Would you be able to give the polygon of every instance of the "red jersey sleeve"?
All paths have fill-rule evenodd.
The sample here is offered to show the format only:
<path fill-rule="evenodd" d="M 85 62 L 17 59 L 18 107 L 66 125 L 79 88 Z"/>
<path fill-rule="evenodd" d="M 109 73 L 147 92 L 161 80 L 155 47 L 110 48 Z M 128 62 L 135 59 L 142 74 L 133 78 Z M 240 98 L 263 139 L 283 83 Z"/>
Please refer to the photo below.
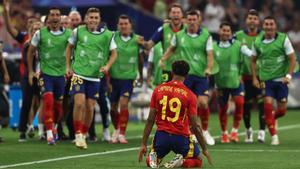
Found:
<path fill-rule="evenodd" d="M 155 110 L 156 106 L 156 98 L 157 92 L 157 88 L 155 88 L 152 94 L 151 100 L 150 103 L 150 108 L 154 108 Z"/>
<path fill-rule="evenodd" d="M 197 98 L 194 94 L 190 92 L 190 98 L 189 96 L 190 100 L 189 109 L 188 107 L 189 111 L 188 110 L 189 114 L 190 115 L 197 115 Z"/>

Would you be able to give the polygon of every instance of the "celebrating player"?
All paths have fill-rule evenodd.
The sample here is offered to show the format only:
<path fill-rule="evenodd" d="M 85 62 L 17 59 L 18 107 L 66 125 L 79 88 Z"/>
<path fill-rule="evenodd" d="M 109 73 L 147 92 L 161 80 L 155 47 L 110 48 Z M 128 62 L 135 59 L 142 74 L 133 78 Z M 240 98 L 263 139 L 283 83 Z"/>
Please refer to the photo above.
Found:
<path fill-rule="evenodd" d="M 262 88 L 264 92 L 264 109 L 265 121 L 268 127 L 270 133 L 272 137 L 271 145 L 279 145 L 279 139 L 276 131 L 275 122 L 277 118 L 284 116 L 287 110 L 286 106 L 287 102 L 288 92 L 288 85 L 292 78 L 292 74 L 295 67 L 296 61 L 294 50 L 290 41 L 287 35 L 283 33 L 277 31 L 277 24 L 275 18 L 270 16 L 263 19 L 263 28 L 264 32 L 259 35 L 256 39 L 254 45 L 253 51 L 252 68 L 253 76 L 252 74 L 253 81 L 253 85 L 258 88 Z M 273 112 L 273 99 L 276 99 L 277 103 L 277 109 Z M 260 64 L 258 73 L 257 74 L 257 60 Z"/>
<path fill-rule="evenodd" d="M 220 26 L 219 30 L 219 34 L 220 40 L 214 43 L 214 53 L 215 59 L 219 66 L 219 72 L 214 76 L 216 85 L 218 89 L 219 111 L 219 118 L 222 131 L 221 142 L 224 143 L 229 143 L 230 141 L 237 142 L 239 141 L 238 134 L 238 130 L 243 113 L 244 99 L 244 93 L 243 84 L 241 84 L 241 80 L 240 71 L 244 56 L 241 55 L 241 53 L 249 57 L 253 56 L 252 55 L 252 51 L 245 46 L 241 44 L 238 40 L 231 40 L 232 36 L 232 31 L 231 26 L 228 22 L 223 22 Z M 227 116 L 228 102 L 229 96 L 232 96 L 234 100 L 236 109 L 235 108 L 233 123 L 233 129 L 232 127 L 230 138 L 228 137 L 227 126 Z"/>
<path fill-rule="evenodd" d="M 191 68 L 187 77 L 184 83 L 187 87 L 193 91 L 197 95 L 198 109 L 198 114 L 201 118 L 202 127 L 204 136 L 206 141 L 208 145 L 213 145 L 216 143 L 208 131 L 208 124 L 210 113 L 208 105 L 208 80 L 207 76 L 211 74 L 213 63 L 213 48 L 212 39 L 208 31 L 204 28 L 200 28 L 200 22 L 202 19 L 197 11 L 190 11 L 187 15 L 187 22 L 188 26 L 186 30 L 183 30 L 177 33 L 173 38 L 171 42 L 171 46 L 167 50 L 163 57 L 160 59 L 159 64 L 164 67 L 164 61 L 168 60 L 174 56 L 180 59 L 186 60 L 189 64 Z"/>
<path fill-rule="evenodd" d="M 251 59 L 251 58 L 244 55 L 244 61 L 242 67 L 241 72 L 243 76 L 243 81 L 245 90 L 245 94 L 244 99 L 245 99 L 244 108 L 243 118 L 246 129 L 245 142 L 249 143 L 253 143 L 253 132 L 250 121 L 251 119 L 251 109 L 255 100 L 258 104 L 259 116 L 259 124 L 258 141 L 263 143 L 265 139 L 265 127 L 263 107 L 263 102 L 262 93 L 260 89 L 256 88 L 252 85 Z M 256 38 L 260 32 L 258 26 L 259 28 L 259 19 L 258 12 L 253 9 L 248 11 L 246 18 L 246 30 L 241 30 L 235 33 L 235 38 L 251 49 L 253 45 Z"/>
<path fill-rule="evenodd" d="M 70 89 L 71 93 L 74 97 L 74 106 L 73 121 L 75 133 L 75 146 L 82 149 L 87 149 L 85 138 L 93 118 L 94 109 L 96 101 L 99 96 L 98 92 L 100 81 L 100 77 L 102 77 L 103 73 L 107 73 L 110 68 L 117 57 L 116 50 L 116 45 L 113 39 L 113 33 L 105 28 L 98 29 L 100 22 L 100 10 L 96 8 L 89 8 L 86 14 L 86 25 L 80 26 L 74 30 L 72 36 L 70 37 L 66 52 L 67 65 L 67 73 L 69 76 L 74 72 Z M 71 52 L 74 47 L 74 61 L 71 68 L 70 62 Z"/>
<path fill-rule="evenodd" d="M 206 147 L 202 132 L 201 126 L 198 120 L 197 113 L 197 98 L 183 83 L 183 82 L 189 71 L 189 67 L 188 63 L 182 60 L 177 60 L 172 65 L 172 69 L 173 77 L 172 81 L 163 84 L 156 87 L 152 95 L 150 106 L 150 111 L 147 122 L 145 126 L 142 142 L 139 153 L 139 161 L 142 161 L 142 156 L 146 154 L 146 149 L 147 141 L 155 122 L 157 126 L 157 130 L 155 134 L 151 151 L 146 161 L 148 166 L 152 168 L 157 168 L 163 157 L 167 155 L 171 151 L 176 153 L 175 159 L 164 165 L 168 168 L 181 167 L 202 167 L 202 159 L 200 156 L 200 151 L 197 145 L 192 140 L 190 137 L 189 123 L 191 125 L 204 154 L 211 165 L 212 162 L 210 156 Z"/>
<path fill-rule="evenodd" d="M 54 145 L 57 138 L 54 138 L 53 131 L 56 135 L 56 131 L 54 127 L 54 122 L 57 123 L 61 120 L 63 114 L 62 109 L 62 102 L 64 90 L 64 86 L 65 80 L 64 76 L 66 72 L 65 61 L 66 63 L 65 55 L 65 51 L 68 39 L 71 33 L 71 30 L 65 29 L 60 25 L 61 15 L 59 8 L 50 8 L 48 15 L 49 26 L 41 28 L 40 30 L 35 33 L 31 41 L 28 52 L 28 64 L 29 76 L 28 78 L 30 86 L 34 82 L 32 81 L 35 74 L 33 70 L 33 59 L 35 52 L 39 51 L 40 63 L 41 70 L 40 81 L 42 95 L 43 105 L 44 122 L 47 134 L 47 140 L 49 145 Z"/>
<path fill-rule="evenodd" d="M 117 143 L 118 141 L 123 144 L 128 142 L 126 141 L 125 134 L 129 116 L 128 105 L 132 92 L 134 83 L 139 71 L 139 83 L 142 83 L 143 79 L 142 71 L 143 67 L 143 58 L 138 42 L 138 38 L 139 36 L 133 33 L 132 26 L 132 20 L 126 15 L 121 15 L 118 20 L 118 30 L 115 34 L 115 41 L 118 47 L 117 50 L 118 57 L 116 61 L 112 66 L 110 70 L 110 74 L 112 87 L 111 99 L 111 114 L 113 123 L 115 130 L 112 136 L 111 143 Z M 118 105 L 120 105 L 120 113 L 118 113 Z"/>

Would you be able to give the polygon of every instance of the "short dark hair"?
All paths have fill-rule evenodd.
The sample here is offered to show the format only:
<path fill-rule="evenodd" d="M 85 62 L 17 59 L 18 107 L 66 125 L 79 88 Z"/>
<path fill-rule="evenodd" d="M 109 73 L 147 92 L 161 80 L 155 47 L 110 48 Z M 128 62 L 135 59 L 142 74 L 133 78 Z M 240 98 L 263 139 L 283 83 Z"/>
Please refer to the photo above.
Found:
<path fill-rule="evenodd" d="M 250 9 L 247 13 L 246 17 L 248 17 L 248 15 L 253 15 L 259 17 L 259 15 L 258 11 L 254 9 Z"/>
<path fill-rule="evenodd" d="M 263 21 L 268 20 L 273 20 L 277 26 L 277 23 L 275 17 L 271 16 L 268 16 L 264 18 Z"/>
<path fill-rule="evenodd" d="M 99 13 L 100 16 L 101 14 L 101 13 L 99 9 L 94 7 L 91 7 L 87 10 L 86 15 L 88 15 L 90 13 Z"/>
<path fill-rule="evenodd" d="M 172 72 L 174 75 L 183 76 L 185 77 L 188 73 L 190 69 L 189 65 L 186 61 L 182 60 L 179 60 L 175 61 L 172 65 Z"/>
<path fill-rule="evenodd" d="M 61 10 L 57 7 L 50 7 L 49 12 L 48 10 L 48 15 L 49 15 L 51 10 L 59 10 L 59 11 Z"/>
<path fill-rule="evenodd" d="M 229 22 L 225 21 L 223 21 L 220 25 L 219 27 L 220 29 L 224 26 L 229 26 L 231 29 L 231 24 Z"/>
<path fill-rule="evenodd" d="M 200 17 L 199 12 L 200 11 L 194 10 L 190 10 L 192 11 L 188 11 L 186 15 L 186 16 L 191 15 L 195 15 L 199 18 Z"/>
<path fill-rule="evenodd" d="M 184 11 L 182 7 L 179 3 L 174 3 L 170 5 L 168 10 L 168 14 L 172 9 L 173 8 L 180 8 L 182 13 L 184 14 Z"/>
<path fill-rule="evenodd" d="M 127 15 L 123 14 L 119 16 L 118 19 L 118 20 L 123 19 L 128 19 L 128 21 L 132 24 L 133 24 L 132 19 Z"/>

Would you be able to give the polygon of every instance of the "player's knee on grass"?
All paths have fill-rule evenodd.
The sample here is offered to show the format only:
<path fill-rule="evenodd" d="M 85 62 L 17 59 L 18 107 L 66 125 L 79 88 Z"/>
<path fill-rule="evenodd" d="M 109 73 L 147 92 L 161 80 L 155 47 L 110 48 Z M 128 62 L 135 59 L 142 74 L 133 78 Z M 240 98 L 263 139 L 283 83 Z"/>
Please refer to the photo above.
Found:
<path fill-rule="evenodd" d="M 187 158 L 189 159 L 184 159 L 182 166 L 184 168 L 201 168 L 202 166 L 202 160 L 198 158 Z"/>

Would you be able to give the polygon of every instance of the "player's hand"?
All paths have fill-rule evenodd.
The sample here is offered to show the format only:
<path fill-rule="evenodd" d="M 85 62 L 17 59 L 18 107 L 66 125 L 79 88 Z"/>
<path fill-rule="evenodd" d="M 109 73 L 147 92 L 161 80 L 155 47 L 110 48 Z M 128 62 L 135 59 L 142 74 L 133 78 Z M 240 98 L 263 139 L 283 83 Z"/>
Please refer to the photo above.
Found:
<path fill-rule="evenodd" d="M 286 77 L 284 77 L 282 82 L 285 84 L 289 84 L 290 83 L 290 79 Z"/>
<path fill-rule="evenodd" d="M 106 74 L 107 73 L 108 73 L 109 68 L 106 64 L 105 66 L 101 67 L 99 71 L 102 73 Z"/>
<path fill-rule="evenodd" d="M 147 87 L 152 88 L 151 77 L 149 79 L 148 77 L 146 81 Z"/>
<path fill-rule="evenodd" d="M 3 78 L 4 82 L 3 80 L 4 84 L 8 84 L 10 82 L 10 78 L 9 74 L 6 73 L 4 76 L 4 80 Z"/>
<path fill-rule="evenodd" d="M 259 88 L 261 88 L 259 80 L 255 77 L 254 79 L 253 77 L 253 82 L 252 82 L 254 87 Z"/>
<path fill-rule="evenodd" d="M 203 154 L 207 159 L 210 165 L 213 165 L 213 163 L 210 155 L 207 150 L 202 152 L 204 153 Z"/>
<path fill-rule="evenodd" d="M 143 36 L 139 36 L 137 39 L 137 43 L 142 46 L 144 46 L 145 42 L 144 37 Z"/>
<path fill-rule="evenodd" d="M 159 65 L 162 69 L 165 68 L 165 64 L 163 62 L 161 58 L 159 61 Z"/>
<path fill-rule="evenodd" d="M 66 74 L 67 78 L 69 78 L 73 76 L 73 72 L 68 66 L 66 69 Z"/>
<path fill-rule="evenodd" d="M 142 87 L 143 83 L 143 78 L 139 78 L 137 81 L 137 87 Z"/>
<path fill-rule="evenodd" d="M 28 82 L 30 85 L 31 87 L 33 84 L 33 79 L 35 75 L 35 73 L 33 72 L 29 72 L 28 77 Z"/>
<path fill-rule="evenodd" d="M 205 73 L 206 76 L 210 76 L 211 74 L 211 68 L 206 68 Z"/>
<path fill-rule="evenodd" d="M 142 144 L 139 151 L 138 161 L 141 162 L 143 160 L 143 156 L 146 156 L 147 149 L 145 145 L 143 144 Z"/>

